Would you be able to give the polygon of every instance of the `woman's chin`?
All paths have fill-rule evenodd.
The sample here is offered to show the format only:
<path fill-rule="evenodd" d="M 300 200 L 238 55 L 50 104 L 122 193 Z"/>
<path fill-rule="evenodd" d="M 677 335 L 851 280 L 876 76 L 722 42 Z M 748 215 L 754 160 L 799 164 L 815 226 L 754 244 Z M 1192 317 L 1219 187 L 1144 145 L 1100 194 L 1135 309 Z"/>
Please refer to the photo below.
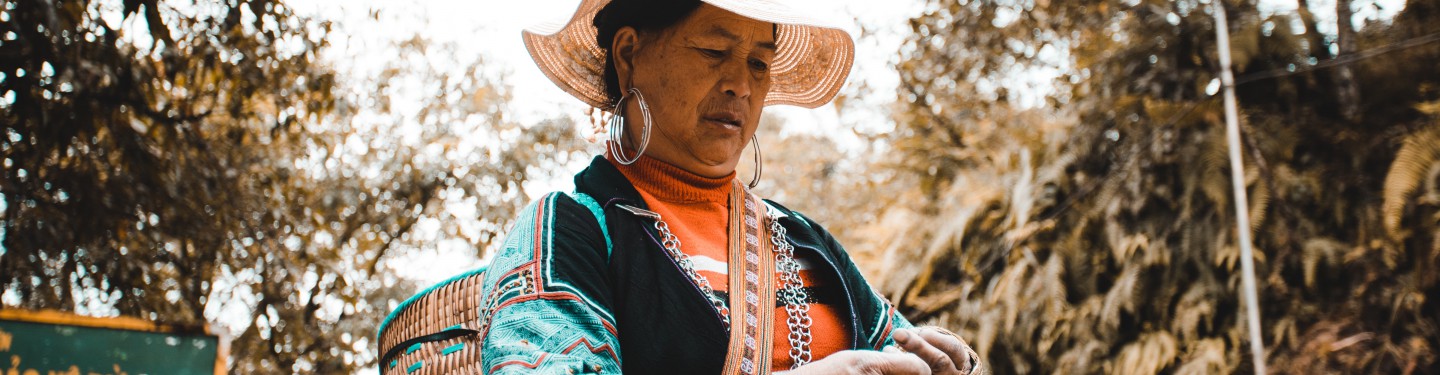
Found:
<path fill-rule="evenodd" d="M 699 153 L 695 154 L 696 165 L 702 170 L 691 171 L 691 172 L 710 177 L 719 177 L 730 173 L 734 171 L 739 160 L 732 154 L 722 153 L 718 152 L 714 153 L 703 154 Z"/>

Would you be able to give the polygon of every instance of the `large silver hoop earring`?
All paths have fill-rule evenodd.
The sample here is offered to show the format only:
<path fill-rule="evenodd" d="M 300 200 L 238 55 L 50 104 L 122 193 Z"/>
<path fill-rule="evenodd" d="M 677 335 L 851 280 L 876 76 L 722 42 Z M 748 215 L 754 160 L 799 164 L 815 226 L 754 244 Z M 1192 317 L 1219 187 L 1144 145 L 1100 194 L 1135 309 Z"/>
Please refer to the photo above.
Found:
<path fill-rule="evenodd" d="M 753 189 L 757 186 L 762 174 L 763 168 L 762 155 L 759 142 L 756 136 L 752 133 L 752 145 L 754 152 L 754 166 L 752 178 L 748 185 L 748 188 Z"/>
<path fill-rule="evenodd" d="M 616 161 L 623 165 L 629 165 L 638 160 L 644 153 L 649 141 L 652 121 L 648 106 L 639 90 L 632 87 L 617 102 L 613 110 L 614 114 L 609 121 L 609 138 L 608 143 L 609 151 Z M 627 157 L 623 155 L 624 148 L 622 141 L 627 121 L 622 113 L 625 100 L 631 96 L 633 94 L 638 102 L 644 126 L 641 135 L 640 143 L 633 157 Z"/>

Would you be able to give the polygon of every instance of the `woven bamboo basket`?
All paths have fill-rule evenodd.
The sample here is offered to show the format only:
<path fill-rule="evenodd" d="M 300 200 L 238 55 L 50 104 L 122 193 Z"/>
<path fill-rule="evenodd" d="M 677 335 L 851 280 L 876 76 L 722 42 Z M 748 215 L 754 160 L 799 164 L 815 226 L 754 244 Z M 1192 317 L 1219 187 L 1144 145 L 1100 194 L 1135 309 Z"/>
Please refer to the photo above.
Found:
<path fill-rule="evenodd" d="M 475 334 L 482 321 L 481 294 L 484 268 L 462 274 L 423 290 L 400 304 L 381 324 L 378 333 L 381 375 L 478 374 L 485 372 L 481 368 L 481 338 Z"/>

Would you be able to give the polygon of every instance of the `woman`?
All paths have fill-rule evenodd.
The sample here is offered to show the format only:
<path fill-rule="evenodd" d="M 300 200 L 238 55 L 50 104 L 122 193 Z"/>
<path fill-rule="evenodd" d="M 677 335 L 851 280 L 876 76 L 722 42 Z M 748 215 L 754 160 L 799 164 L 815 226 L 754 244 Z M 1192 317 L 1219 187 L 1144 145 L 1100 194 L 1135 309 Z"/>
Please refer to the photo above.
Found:
<path fill-rule="evenodd" d="M 483 370 L 489 372 L 772 373 L 972 373 L 979 359 L 959 337 L 938 328 L 914 328 L 870 288 L 840 245 L 820 225 L 778 204 L 756 198 L 734 177 L 746 140 L 752 140 L 764 106 L 783 103 L 814 108 L 831 100 L 849 73 L 854 45 L 847 33 L 770 0 L 584 0 L 570 23 L 523 35 L 534 60 L 556 84 L 589 105 L 611 112 L 609 150 L 575 177 L 576 192 L 552 193 L 527 207 L 487 271 L 482 303 Z"/>

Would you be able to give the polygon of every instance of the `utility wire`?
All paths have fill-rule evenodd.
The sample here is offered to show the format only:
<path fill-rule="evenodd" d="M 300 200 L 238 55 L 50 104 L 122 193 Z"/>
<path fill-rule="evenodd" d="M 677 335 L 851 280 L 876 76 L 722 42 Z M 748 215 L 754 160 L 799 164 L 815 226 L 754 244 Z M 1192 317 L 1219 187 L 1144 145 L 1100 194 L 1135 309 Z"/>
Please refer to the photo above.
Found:
<path fill-rule="evenodd" d="M 1361 51 L 1296 69 L 1280 68 L 1246 74 L 1235 79 L 1233 84 L 1225 87 L 1239 86 L 1269 79 L 1277 78 L 1354 63 L 1395 51 L 1409 49 L 1440 41 L 1440 32 L 1437 32 Z M 1041 222 L 1058 217 L 1081 199 L 1091 194 L 1115 175 L 1108 175 L 1102 178 L 1095 179 L 1087 184 L 1074 194 L 1069 195 L 1053 210 L 1039 218 Z M 1166 128 L 1171 127 L 1188 117 L 1202 104 L 1209 102 L 1216 95 L 1208 93 L 1197 100 L 1190 102 L 1158 128 Z M 1002 255 L 985 260 L 978 269 L 983 273 L 995 266 L 1011 252 L 1007 250 Z M 1123 157 L 1125 166 L 1121 170 L 1122 176 L 1129 173 L 1129 166 L 1136 162 L 1135 156 L 1138 152 L 1132 152 Z M 1158 140 L 1161 133 L 1152 129 L 1147 143 L 1152 143 Z"/>
<path fill-rule="evenodd" d="M 1313 65 L 1294 69 L 1286 68 L 1279 68 L 1246 74 L 1236 78 L 1233 85 L 1237 87 L 1263 80 L 1277 78 L 1354 63 L 1388 53 L 1401 50 L 1413 48 L 1440 41 L 1440 32 L 1430 34 L 1357 52 L 1341 57 L 1324 61 Z M 1109 178 L 1107 177 L 1093 181 L 1058 205 L 1059 208 L 1044 216 L 1041 221 L 1057 217 L 1067 209 L 1080 198 L 1085 196 Z M 1214 98 L 1214 94 L 1207 94 L 1197 100 L 1188 103 L 1176 115 L 1171 117 L 1158 128 L 1167 128 L 1173 126 L 1193 113 L 1196 108 Z M 1152 132 L 1147 143 L 1152 143 L 1157 140 L 1160 135 L 1156 132 Z M 1133 151 L 1130 156 L 1126 156 L 1127 164 L 1133 161 Z"/>
<path fill-rule="evenodd" d="M 1292 75 L 1349 64 L 1395 51 L 1412 48 L 1440 41 L 1440 32 L 1430 34 L 1413 38 L 1403 41 L 1385 45 L 1350 54 L 1311 65 L 1293 69 L 1289 68 L 1278 68 L 1244 75 L 1235 80 L 1234 85 L 1241 85 L 1267 79 L 1277 78 Z M 1228 40 L 1224 43 L 1228 44 Z"/>

